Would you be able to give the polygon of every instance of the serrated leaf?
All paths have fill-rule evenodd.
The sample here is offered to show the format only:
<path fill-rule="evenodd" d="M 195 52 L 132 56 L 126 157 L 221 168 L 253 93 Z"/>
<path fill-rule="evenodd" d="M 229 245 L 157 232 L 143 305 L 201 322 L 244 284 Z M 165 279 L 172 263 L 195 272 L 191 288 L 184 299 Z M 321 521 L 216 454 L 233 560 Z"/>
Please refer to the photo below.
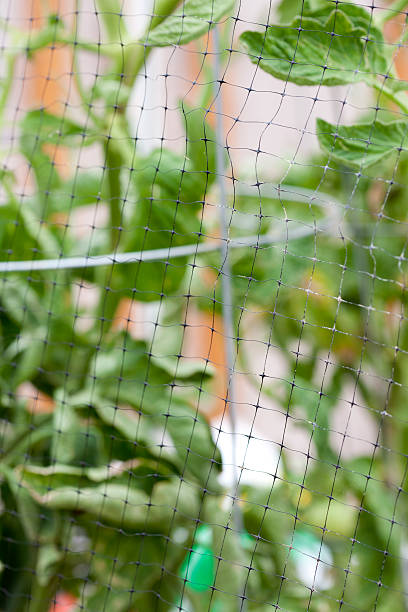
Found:
<path fill-rule="evenodd" d="M 382 160 L 393 153 L 399 153 L 407 151 L 407 134 L 408 130 L 406 122 L 400 120 L 387 123 L 379 121 L 357 124 L 349 126 L 337 126 L 318 118 L 317 123 L 317 133 L 320 146 L 328 153 L 329 158 L 350 167 L 359 168 L 368 167 Z"/>
<path fill-rule="evenodd" d="M 201 36 L 206 33 L 218 22 L 226 15 L 232 11 L 235 4 L 235 0 L 211 0 L 204 2 L 201 0 L 185 0 L 177 11 L 168 17 L 149 33 L 146 43 L 155 46 L 183 45 Z"/>
<path fill-rule="evenodd" d="M 273 25 L 268 26 L 266 33 L 247 31 L 240 36 L 252 62 L 277 78 L 301 85 L 326 85 L 331 86 L 365 81 L 372 85 L 378 75 L 388 73 L 390 51 L 387 50 L 382 34 L 374 25 L 369 13 L 362 7 L 343 3 L 340 8 L 333 10 L 332 3 L 325 7 L 312 11 L 307 5 L 301 14 L 288 25 L 281 26 Z"/>

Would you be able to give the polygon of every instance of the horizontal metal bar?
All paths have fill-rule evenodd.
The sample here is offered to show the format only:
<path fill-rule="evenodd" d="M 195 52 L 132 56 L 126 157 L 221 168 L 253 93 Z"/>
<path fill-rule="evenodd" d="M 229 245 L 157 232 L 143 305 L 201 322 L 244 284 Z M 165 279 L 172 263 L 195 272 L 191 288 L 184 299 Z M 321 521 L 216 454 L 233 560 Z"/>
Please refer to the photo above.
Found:
<path fill-rule="evenodd" d="M 215 238 L 209 242 L 205 242 L 174 247 L 122 253 L 113 253 L 101 255 L 94 255 L 64 257 L 49 259 L 0 262 L 0 273 L 25 272 L 71 269 L 90 268 L 120 264 L 128 264 L 142 262 L 163 261 L 198 254 L 213 252 L 225 247 L 225 239 Z M 249 247 L 256 248 L 297 239 L 313 234 L 317 231 L 324 231 L 337 224 L 341 218 L 337 209 L 337 214 L 332 215 L 328 224 L 327 217 L 322 224 L 316 224 L 316 227 L 306 227 L 290 230 L 290 221 L 286 223 L 284 230 L 277 233 L 272 233 L 250 236 L 227 240 L 227 248 L 238 248 Z M 326 201 L 315 192 L 303 189 L 297 193 L 297 187 L 293 187 L 293 193 L 286 186 L 285 193 L 291 193 L 290 199 L 294 201 L 295 197 L 302 201 L 313 201 L 316 205 L 319 199 L 322 203 L 341 206 L 338 202 L 328 196 Z M 283 193 L 283 188 L 280 188 L 280 193 Z"/>

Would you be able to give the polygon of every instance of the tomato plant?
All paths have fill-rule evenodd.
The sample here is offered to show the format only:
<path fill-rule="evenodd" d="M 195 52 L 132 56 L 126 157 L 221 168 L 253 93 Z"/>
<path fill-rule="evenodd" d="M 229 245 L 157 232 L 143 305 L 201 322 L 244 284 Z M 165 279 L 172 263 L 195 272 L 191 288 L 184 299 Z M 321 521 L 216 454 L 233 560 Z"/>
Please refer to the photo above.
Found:
<path fill-rule="evenodd" d="M 205 206 L 217 195 L 217 140 L 210 116 L 215 94 L 212 74 L 206 73 L 199 100 L 181 100 L 178 113 L 184 128 L 183 152 L 169 147 L 164 136 L 156 149 L 145 154 L 131 128 L 131 93 L 143 77 L 149 55 L 159 47 L 196 44 L 201 55 L 212 62 L 207 42 L 214 23 L 226 22 L 224 36 L 230 37 L 234 1 L 158 0 L 143 37 L 133 41 L 117 0 L 97 0 L 98 15 L 103 27 L 101 45 L 81 38 L 63 17 L 52 14 L 42 28 L 30 34 L 13 29 L 0 101 L 3 121 L 17 59 L 57 45 L 69 47 L 76 63 L 84 52 L 105 60 L 93 83 L 82 83 L 79 69 L 73 70 L 81 108 L 56 115 L 46 108 L 31 108 L 19 123 L 19 151 L 34 186 L 31 195 L 21 195 L 15 174 L 5 163 L 0 178 L 5 200 L 0 209 L 0 247 L 3 260 L 16 268 L 3 274 L 0 298 L 1 360 L 1 608 L 8 611 L 44 612 L 65 592 L 66 603 L 88 612 L 104 610 L 235 610 L 243 601 L 249 610 L 330 610 L 353 605 L 362 610 L 405 610 L 404 563 L 408 427 L 405 414 L 408 332 L 405 319 L 406 213 L 406 83 L 392 71 L 396 48 L 383 38 L 384 24 L 406 4 L 398 2 L 380 13 L 350 2 L 284 0 L 278 7 L 279 22 L 242 33 L 235 50 L 248 55 L 247 66 L 301 87 L 336 87 L 362 82 L 367 87 L 370 110 L 352 125 L 318 119 L 315 132 L 321 152 L 291 166 L 278 188 L 257 180 L 258 193 L 242 191 L 238 179 L 228 203 L 231 207 L 230 238 L 243 244 L 230 252 L 237 365 L 259 394 L 258 412 L 269 395 L 281 417 L 308 436 L 309 444 L 300 469 L 291 460 L 294 451 L 285 439 L 274 441 L 280 466 L 264 466 L 272 486 L 242 482 L 234 502 L 242 511 L 242 533 L 237 535 L 232 518 L 231 493 L 220 481 L 223 465 L 216 432 L 200 409 L 217 372 L 206 359 L 192 360 L 182 355 L 189 305 L 213 317 L 221 311 L 220 255 L 211 251 L 116 263 L 121 254 L 206 244 L 220 229 Z M 346 405 L 349 420 L 356 410 L 364 410 L 379 433 L 375 444 L 362 444 L 354 458 L 341 453 L 350 432 L 337 430 L 333 420 L 340 401 Z M 283 378 L 252 372 L 251 354 L 244 341 L 251 333 L 251 311 L 261 315 L 266 347 L 276 349 L 287 371 Z M 132 333 L 129 304 L 152 306 L 159 312 L 151 334 L 141 338 Z M 68 176 L 59 171 L 54 152 L 62 147 L 72 159 L 86 148 L 98 161 L 90 170 L 74 162 Z M 295 239 L 246 246 L 242 238 L 252 233 L 263 239 L 291 222 L 304 229 Z M 336 201 L 341 232 L 326 229 L 328 216 L 318 199 Z M 92 221 L 84 232 L 75 232 L 77 212 L 105 213 L 103 225 Z M 15 262 L 39 262 L 59 258 L 61 267 L 18 271 Z M 89 258 L 89 266 L 64 268 L 61 262 L 70 257 Z M 110 252 L 112 262 L 97 267 L 92 260 Z M 223 44 L 222 58 L 232 57 L 227 44 Z"/>

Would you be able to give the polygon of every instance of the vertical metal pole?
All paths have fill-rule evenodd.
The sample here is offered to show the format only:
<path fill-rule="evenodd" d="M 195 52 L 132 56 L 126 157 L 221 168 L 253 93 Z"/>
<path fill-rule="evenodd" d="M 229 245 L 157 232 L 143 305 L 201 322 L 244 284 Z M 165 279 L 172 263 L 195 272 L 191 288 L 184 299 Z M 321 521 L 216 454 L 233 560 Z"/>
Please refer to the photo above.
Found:
<path fill-rule="evenodd" d="M 227 219 L 227 195 L 225 181 L 225 171 L 226 171 L 223 140 L 223 108 L 221 90 L 220 44 L 218 26 L 213 29 L 214 57 L 213 70 L 214 68 L 215 108 L 216 113 L 215 122 L 216 146 L 216 168 L 220 202 L 219 211 L 219 217 L 221 245 L 221 270 L 222 304 L 225 355 L 226 353 L 227 381 L 226 400 L 231 427 L 232 445 L 231 460 L 233 472 L 232 492 L 233 514 L 233 524 L 238 536 L 243 530 L 241 511 L 235 500 L 238 496 L 239 486 L 239 471 L 237 463 L 236 444 L 236 418 L 234 372 L 235 363 L 234 328 L 234 319 L 229 248 L 229 223 Z"/>

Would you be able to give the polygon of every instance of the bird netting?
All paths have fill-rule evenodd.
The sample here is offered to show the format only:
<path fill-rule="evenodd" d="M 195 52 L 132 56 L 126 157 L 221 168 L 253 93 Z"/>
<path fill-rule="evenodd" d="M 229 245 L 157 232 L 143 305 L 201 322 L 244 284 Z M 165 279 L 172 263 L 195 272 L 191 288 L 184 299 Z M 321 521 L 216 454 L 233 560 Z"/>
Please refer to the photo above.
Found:
<path fill-rule="evenodd" d="M 2 0 L 0 7 L 0 346 L 0 517 L 0 608 L 1 612 L 273 611 L 408 611 L 408 415 L 408 330 L 406 308 L 408 157 L 408 1 L 273 0 Z"/>

